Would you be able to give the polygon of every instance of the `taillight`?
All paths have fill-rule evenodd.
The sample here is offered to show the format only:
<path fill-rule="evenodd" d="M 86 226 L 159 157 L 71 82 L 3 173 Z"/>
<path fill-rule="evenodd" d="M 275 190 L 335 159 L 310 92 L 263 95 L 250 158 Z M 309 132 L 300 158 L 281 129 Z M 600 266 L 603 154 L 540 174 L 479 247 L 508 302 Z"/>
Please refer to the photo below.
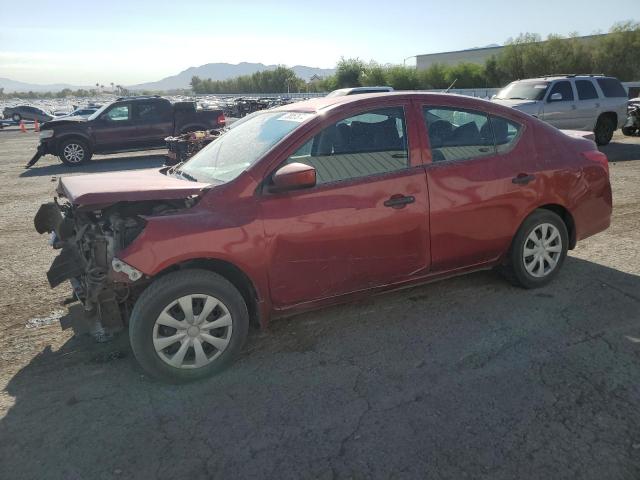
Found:
<path fill-rule="evenodd" d="M 603 153 L 597 150 L 591 150 L 587 151 L 581 152 L 582 156 L 588 160 L 597 162 L 601 164 L 604 168 L 608 176 L 609 172 L 609 162 L 607 156 Z"/>
<path fill-rule="evenodd" d="M 220 125 L 225 125 L 226 121 L 224 114 L 220 114 L 217 118 L 217 124 Z"/>

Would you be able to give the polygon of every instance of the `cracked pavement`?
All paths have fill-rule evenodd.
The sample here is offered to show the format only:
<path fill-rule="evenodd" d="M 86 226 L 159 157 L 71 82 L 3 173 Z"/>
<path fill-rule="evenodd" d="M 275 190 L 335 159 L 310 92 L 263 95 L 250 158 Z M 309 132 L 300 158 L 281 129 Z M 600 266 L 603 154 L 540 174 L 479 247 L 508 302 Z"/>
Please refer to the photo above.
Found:
<path fill-rule="evenodd" d="M 43 275 L 53 254 L 31 227 L 31 212 L 52 193 L 51 176 L 63 171 L 53 159 L 44 158 L 32 174 L 18 178 L 34 138 L 0 132 L 0 157 L 5 165 L 0 222 L 5 249 L 0 274 L 3 306 L 0 413 L 0 479 L 86 479 L 337 478 L 640 479 L 640 161 L 621 161 L 611 165 L 615 207 L 611 229 L 581 243 L 568 259 L 558 279 L 545 288 L 527 291 L 510 286 L 493 272 L 482 272 L 372 298 L 368 300 L 275 321 L 268 332 L 252 331 L 241 359 L 226 372 L 207 381 L 181 386 L 161 385 L 142 375 L 123 336 L 113 343 L 98 345 L 87 339 L 75 339 L 52 324 L 26 329 L 27 319 L 51 313 L 67 292 L 47 289 Z M 611 150 L 615 159 L 628 149 L 627 160 L 640 160 L 640 141 L 622 142 Z M 148 156 L 127 160 L 137 169 L 158 160 Z M 117 160 L 96 160 L 95 165 L 120 165 Z"/>

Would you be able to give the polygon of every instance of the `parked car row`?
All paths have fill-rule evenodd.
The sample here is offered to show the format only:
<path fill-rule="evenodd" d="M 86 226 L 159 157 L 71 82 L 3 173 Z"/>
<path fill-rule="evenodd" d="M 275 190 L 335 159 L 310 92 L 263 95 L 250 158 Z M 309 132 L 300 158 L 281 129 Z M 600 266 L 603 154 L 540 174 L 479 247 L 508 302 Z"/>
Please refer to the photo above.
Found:
<path fill-rule="evenodd" d="M 569 248 L 609 226 L 612 204 L 607 157 L 589 140 L 568 135 L 530 115 L 495 103 L 454 95 L 400 92 L 326 97 L 257 112 L 241 120 L 182 165 L 159 169 L 61 177 L 57 190 L 58 201 L 42 205 L 34 221 L 38 233 L 51 232 L 50 244 L 61 251 L 46 275 L 52 288 L 69 280 L 89 328 L 99 339 L 127 327 L 134 355 L 147 373 L 171 383 L 204 378 L 227 367 L 241 351 L 251 322 L 266 327 L 272 317 L 338 303 L 480 269 L 498 268 L 512 282 L 528 289 L 546 285 L 559 273 Z M 127 122 L 144 112 L 161 101 L 148 99 L 124 99 L 104 108 L 89 120 L 107 142 L 129 140 Z M 85 132 L 85 124 L 51 128 L 59 150 L 86 148 L 90 140 L 65 140 L 62 132 Z M 167 105 L 167 130 L 182 126 Z"/>
<path fill-rule="evenodd" d="M 38 107 L 27 105 L 20 105 L 18 106 L 5 107 L 3 110 L 3 117 L 6 119 L 10 119 L 15 122 L 19 122 L 23 120 L 31 121 L 46 122 L 50 121 L 56 118 L 75 116 L 87 117 L 94 113 L 98 110 L 99 106 L 84 107 L 75 109 L 70 112 L 60 111 L 50 112 Z"/>

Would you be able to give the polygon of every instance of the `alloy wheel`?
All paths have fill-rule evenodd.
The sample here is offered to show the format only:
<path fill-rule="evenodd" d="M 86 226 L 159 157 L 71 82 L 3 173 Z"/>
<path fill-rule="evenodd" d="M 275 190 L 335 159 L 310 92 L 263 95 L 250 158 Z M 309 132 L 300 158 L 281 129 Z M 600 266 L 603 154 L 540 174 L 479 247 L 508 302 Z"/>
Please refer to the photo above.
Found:
<path fill-rule="evenodd" d="M 212 296 L 203 294 L 194 294 L 182 297 L 167 305 L 155 321 L 153 332 L 153 344 L 156 352 L 163 361 L 174 368 L 185 369 L 201 368 L 209 364 L 219 357 L 229 344 L 232 333 L 233 319 L 226 305 L 218 299 Z"/>
<path fill-rule="evenodd" d="M 65 146 L 63 150 L 63 155 L 66 160 L 70 163 L 80 163 L 84 160 L 85 152 L 83 146 L 75 143 L 70 143 Z"/>
<path fill-rule="evenodd" d="M 533 277 L 540 278 L 547 276 L 555 269 L 561 257 L 563 248 L 561 235 L 557 227 L 550 223 L 542 223 L 534 228 L 528 236 L 524 244 L 522 257 L 526 271 Z"/>

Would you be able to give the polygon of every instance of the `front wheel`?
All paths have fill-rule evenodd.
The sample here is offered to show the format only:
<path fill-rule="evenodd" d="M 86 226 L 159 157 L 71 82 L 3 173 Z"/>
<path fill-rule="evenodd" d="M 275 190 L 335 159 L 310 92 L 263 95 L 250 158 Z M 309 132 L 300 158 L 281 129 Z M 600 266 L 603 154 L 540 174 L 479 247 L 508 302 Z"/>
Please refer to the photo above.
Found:
<path fill-rule="evenodd" d="M 87 144 L 83 140 L 77 139 L 70 139 L 63 142 L 62 143 L 59 148 L 59 158 L 65 165 L 75 167 L 83 164 L 89 161 L 92 155 L 92 153 Z"/>
<path fill-rule="evenodd" d="M 22 118 L 20 114 L 16 113 L 15 112 L 12 116 L 12 120 L 15 122 L 20 122 Z"/>
<path fill-rule="evenodd" d="M 218 274 L 203 270 L 185 270 L 171 273 L 158 279 L 142 293 L 133 310 L 129 324 L 130 342 L 135 356 L 145 371 L 157 379 L 171 383 L 182 383 L 207 377 L 221 371 L 229 365 L 239 353 L 247 337 L 249 322 L 249 316 L 243 297 L 231 283 Z"/>
<path fill-rule="evenodd" d="M 544 209 L 539 209 L 534 212 L 524 221 L 513 240 L 506 264 L 502 269 L 505 276 L 515 284 L 525 288 L 535 288 L 543 286 L 550 282 L 558 273 L 566 257 L 568 246 L 568 234 L 566 226 L 562 219 L 555 213 Z"/>

